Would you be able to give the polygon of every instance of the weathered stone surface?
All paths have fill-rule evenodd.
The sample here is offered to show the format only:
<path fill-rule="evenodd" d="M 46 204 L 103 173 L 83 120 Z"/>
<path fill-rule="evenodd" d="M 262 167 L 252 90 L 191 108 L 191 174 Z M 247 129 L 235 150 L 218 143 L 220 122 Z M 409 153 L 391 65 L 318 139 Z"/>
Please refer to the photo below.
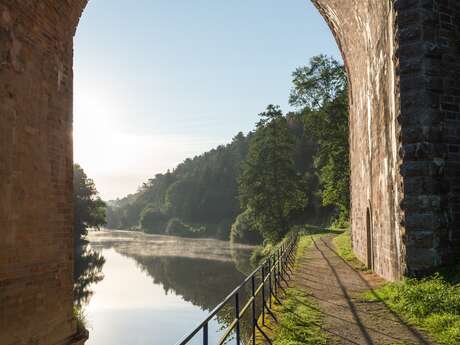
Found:
<path fill-rule="evenodd" d="M 354 250 L 363 262 L 368 262 L 378 274 L 388 279 L 397 279 L 404 275 L 427 272 L 440 265 L 450 264 L 458 259 L 459 251 L 460 167 L 460 2 L 453 0 L 438 1 L 432 0 L 365 1 L 361 0 L 314 0 L 317 6 L 330 25 L 341 49 L 347 68 L 351 86 L 350 99 L 352 226 Z"/>
<path fill-rule="evenodd" d="M 0 0 L 0 251 L 0 345 L 71 344 L 77 328 L 72 316 L 73 260 L 72 226 L 73 222 L 72 191 L 72 103 L 73 83 L 72 68 L 74 31 L 83 6 L 83 1 L 52 0 L 30 1 Z"/>
<path fill-rule="evenodd" d="M 334 0 L 315 0 L 317 6 L 329 24 L 341 49 L 349 77 L 350 89 L 350 112 L 351 184 L 352 206 L 351 215 L 354 249 L 359 258 L 373 267 L 376 272 L 387 279 L 398 279 L 404 271 L 405 255 L 402 226 L 403 212 L 400 205 L 403 200 L 403 179 L 400 172 L 402 163 L 402 154 L 404 150 L 401 144 L 400 79 L 399 48 L 397 14 L 392 1 Z M 415 154 L 422 155 L 435 149 L 429 146 L 407 148 L 407 154 Z M 404 33 L 408 40 L 416 40 L 422 33 L 416 28 Z M 409 84 L 415 88 L 417 81 L 410 78 Z M 415 64 L 410 67 L 416 71 L 419 65 Z M 419 57 L 419 53 L 415 50 L 412 54 Z M 370 232 L 373 236 L 368 237 L 368 223 Z M 369 246 L 374 249 L 368 252 Z"/>
<path fill-rule="evenodd" d="M 458 260 L 460 243 L 458 239 L 459 225 L 458 210 L 460 205 L 457 187 L 460 183 L 458 146 L 460 137 L 459 109 L 460 105 L 459 91 L 460 61 L 460 3 L 454 0 L 438 1 L 399 1 L 395 4 L 399 19 L 397 23 L 399 32 L 419 31 L 421 36 L 410 38 L 404 35 L 399 36 L 399 61 L 405 61 L 404 66 L 401 62 L 400 79 L 401 117 L 410 120 L 400 122 L 405 127 L 402 131 L 401 142 L 404 153 L 401 169 L 404 197 L 402 208 L 404 215 L 402 219 L 405 229 L 402 239 L 406 250 L 405 263 L 401 268 L 402 273 L 420 273 L 431 270 L 436 266 L 449 264 Z M 411 80 L 418 80 L 420 84 L 412 85 Z M 420 67 L 417 69 L 408 67 L 416 64 Z M 417 57 L 411 51 L 421 52 Z"/>
<path fill-rule="evenodd" d="M 350 81 L 350 120 L 352 223 L 354 249 L 361 260 L 370 264 L 378 274 L 388 279 L 397 279 L 406 274 L 422 272 L 458 259 L 460 245 L 460 1 L 454 0 L 313 0 L 331 27 L 344 57 Z M 75 337 L 76 329 L 72 314 L 72 141 L 73 35 L 87 0 L 0 0 L 0 230 L 0 344 L 70 344 L 84 341 Z"/>

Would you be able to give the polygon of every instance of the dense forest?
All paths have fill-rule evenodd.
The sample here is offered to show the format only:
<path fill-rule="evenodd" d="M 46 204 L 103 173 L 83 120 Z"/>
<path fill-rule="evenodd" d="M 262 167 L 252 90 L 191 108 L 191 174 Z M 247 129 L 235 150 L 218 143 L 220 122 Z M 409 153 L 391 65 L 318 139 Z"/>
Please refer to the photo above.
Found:
<path fill-rule="evenodd" d="M 332 58 L 321 55 L 311 59 L 309 64 L 294 70 L 290 102 L 295 111 L 284 115 L 279 107 L 271 105 L 262 113 L 254 131 L 247 134 L 238 133 L 229 144 L 220 146 L 203 154 L 184 161 L 172 171 L 156 175 L 143 184 L 136 193 L 107 203 L 107 227 L 113 229 L 133 229 L 152 233 L 196 237 L 232 238 L 241 242 L 258 242 L 264 239 L 277 242 L 293 224 L 308 223 L 318 225 L 327 225 L 334 221 L 340 224 L 347 223 L 349 204 L 348 123 L 347 88 L 344 67 Z"/>

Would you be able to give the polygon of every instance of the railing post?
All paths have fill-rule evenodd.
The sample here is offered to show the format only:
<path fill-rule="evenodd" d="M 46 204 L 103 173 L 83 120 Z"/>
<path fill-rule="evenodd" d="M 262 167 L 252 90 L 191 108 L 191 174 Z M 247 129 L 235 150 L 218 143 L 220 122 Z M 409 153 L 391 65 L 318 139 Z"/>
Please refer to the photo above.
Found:
<path fill-rule="evenodd" d="M 208 323 L 206 322 L 203 328 L 203 345 L 208 345 Z"/>
<path fill-rule="evenodd" d="M 269 304 L 270 310 L 272 307 L 272 297 L 273 293 L 272 288 L 272 281 L 271 264 L 271 255 L 268 260 L 268 264 L 269 282 Z"/>
<path fill-rule="evenodd" d="M 235 295 L 235 311 L 237 323 L 236 324 L 236 344 L 239 345 L 240 345 L 240 312 L 239 297 L 239 293 L 238 291 Z"/>
<path fill-rule="evenodd" d="M 274 254 L 274 262 L 273 271 L 275 278 L 275 294 L 277 297 L 278 293 L 278 287 L 279 283 L 278 268 L 279 260 L 277 260 L 278 254 L 279 254 L 279 250 L 276 250 Z"/>
<path fill-rule="evenodd" d="M 276 250 L 274 254 L 274 274 L 276 278 L 275 279 L 275 294 L 278 295 L 278 283 L 279 285 L 278 266 L 279 260 L 277 259 L 278 257 L 279 250 Z"/>
<path fill-rule="evenodd" d="M 252 275 L 251 281 L 252 299 L 252 344 L 255 345 L 256 341 L 256 326 L 257 322 L 256 315 L 256 308 L 255 289 L 255 275 Z"/>
<path fill-rule="evenodd" d="M 261 270 L 262 280 L 262 319 L 262 325 L 265 326 L 265 262 L 262 266 Z"/>
<path fill-rule="evenodd" d="M 281 274 L 284 279 L 285 277 L 285 272 L 286 274 L 285 267 L 285 254 L 284 249 L 281 253 Z"/>
<path fill-rule="evenodd" d="M 279 288 L 281 288 L 282 280 L 282 265 L 281 263 L 282 257 L 281 253 L 282 254 L 281 250 L 282 249 L 278 250 L 278 266 L 277 264 L 278 272 L 278 280 Z"/>

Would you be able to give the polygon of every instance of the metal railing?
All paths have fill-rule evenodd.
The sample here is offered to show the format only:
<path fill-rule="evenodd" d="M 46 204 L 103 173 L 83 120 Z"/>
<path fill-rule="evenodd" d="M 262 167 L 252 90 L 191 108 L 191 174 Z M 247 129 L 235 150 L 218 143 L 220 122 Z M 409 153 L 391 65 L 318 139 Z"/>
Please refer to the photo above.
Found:
<path fill-rule="evenodd" d="M 212 319 L 228 305 L 231 304 L 234 317 L 228 326 L 224 331 L 217 345 L 221 345 L 230 340 L 233 333 L 237 345 L 243 344 L 242 333 L 242 321 L 249 311 L 251 331 L 250 338 L 251 343 L 255 345 L 256 339 L 256 330 L 258 330 L 270 345 L 272 342 L 260 326 L 257 320 L 262 313 L 262 324 L 265 325 L 265 316 L 267 312 L 276 321 L 276 317 L 272 311 L 272 300 L 276 300 L 278 304 L 281 303 L 278 296 L 280 292 L 284 291 L 283 282 L 287 285 L 293 271 L 298 236 L 296 234 L 291 236 L 289 240 L 285 240 L 273 254 L 272 254 L 258 267 L 236 288 L 218 305 L 213 309 L 205 319 L 191 332 L 180 340 L 176 345 L 185 345 L 194 340 L 196 335 L 201 331 L 202 335 L 202 345 L 209 345 L 209 324 Z M 247 294 L 248 287 L 250 292 L 246 303 L 241 307 L 243 300 L 243 296 Z"/>

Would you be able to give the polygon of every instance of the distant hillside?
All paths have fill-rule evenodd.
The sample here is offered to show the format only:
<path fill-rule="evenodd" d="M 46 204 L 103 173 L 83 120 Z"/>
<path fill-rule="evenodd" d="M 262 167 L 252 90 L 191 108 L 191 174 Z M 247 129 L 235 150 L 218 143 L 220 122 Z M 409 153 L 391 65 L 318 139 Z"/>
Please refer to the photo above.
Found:
<path fill-rule="evenodd" d="M 253 132 L 246 135 L 240 132 L 233 139 L 231 143 L 223 145 L 181 163 L 171 172 L 156 175 L 141 186 L 137 193 L 129 195 L 124 198 L 108 202 L 107 217 L 108 222 L 107 227 L 114 229 L 141 229 L 146 232 L 196 237 L 203 236 L 228 239 L 232 223 L 241 212 L 238 196 L 238 179 L 242 163 L 246 157 Z M 302 213 L 298 215 L 299 221 L 320 224 L 324 223 L 330 218 L 332 210 L 321 206 L 318 180 L 315 173 L 313 157 L 317 148 L 316 143 L 305 135 L 303 122 L 300 115 L 287 114 L 289 130 L 295 142 L 295 162 L 299 173 L 307 176 L 309 182 L 308 205 Z"/>

